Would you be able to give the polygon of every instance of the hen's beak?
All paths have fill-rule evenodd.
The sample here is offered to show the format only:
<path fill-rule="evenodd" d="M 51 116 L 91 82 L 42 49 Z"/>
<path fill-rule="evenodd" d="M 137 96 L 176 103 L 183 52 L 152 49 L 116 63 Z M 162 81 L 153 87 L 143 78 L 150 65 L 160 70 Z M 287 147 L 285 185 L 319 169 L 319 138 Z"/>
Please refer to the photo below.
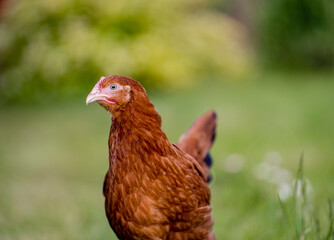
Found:
<path fill-rule="evenodd" d="M 91 93 L 87 96 L 86 101 L 87 106 L 90 103 L 100 100 L 105 100 L 105 97 L 107 96 L 101 95 L 98 93 Z"/>
<path fill-rule="evenodd" d="M 95 86 L 91 92 L 89 94 L 86 99 L 86 104 L 88 105 L 90 103 L 98 101 L 104 101 L 111 104 L 117 103 L 109 98 L 111 97 L 109 96 L 105 93 L 103 89 L 101 91 L 99 87 L 100 86 Z"/>
<path fill-rule="evenodd" d="M 105 78 L 106 77 L 101 77 L 99 81 L 94 87 L 87 97 L 86 99 L 86 103 L 87 105 L 90 103 L 97 101 L 104 101 L 110 104 L 114 104 L 116 103 L 114 100 L 110 99 L 110 94 L 107 89 L 101 87 L 101 83 Z"/>
<path fill-rule="evenodd" d="M 106 96 L 103 94 L 101 94 L 101 91 L 98 85 L 97 83 L 89 94 L 86 99 L 86 104 L 88 105 L 90 103 L 100 100 L 104 100 Z"/>
<path fill-rule="evenodd" d="M 100 100 L 104 100 L 104 96 L 105 97 L 102 93 L 101 95 L 100 83 L 105 79 L 105 77 L 101 77 L 92 90 L 89 94 L 86 99 L 86 104 L 88 105 L 90 103 Z"/>

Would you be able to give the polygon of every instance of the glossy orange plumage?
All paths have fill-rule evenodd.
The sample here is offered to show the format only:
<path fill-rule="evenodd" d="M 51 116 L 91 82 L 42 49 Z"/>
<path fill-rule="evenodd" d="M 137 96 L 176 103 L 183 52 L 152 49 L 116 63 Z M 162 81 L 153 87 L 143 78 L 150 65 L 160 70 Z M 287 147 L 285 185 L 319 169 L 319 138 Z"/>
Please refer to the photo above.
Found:
<path fill-rule="evenodd" d="M 213 223 L 210 204 L 210 191 L 207 184 L 208 170 L 202 160 L 210 149 L 215 131 L 216 119 L 214 112 L 209 112 L 197 121 L 181 139 L 178 145 L 172 144 L 161 129 L 161 118 L 148 98 L 144 89 L 139 83 L 132 79 L 120 76 L 108 76 L 103 84 L 107 86 L 111 83 L 116 83 L 122 86 L 130 86 L 129 99 L 125 104 L 118 99 L 125 96 L 123 92 L 113 95 L 116 101 L 122 102 L 118 105 L 109 106 L 103 101 L 98 102 L 113 114 L 109 140 L 109 160 L 110 166 L 105 178 L 103 191 L 105 198 L 105 204 L 106 214 L 110 224 L 119 239 L 171 239 L 169 240 L 188 239 L 198 240 L 215 239 L 211 230 Z"/>

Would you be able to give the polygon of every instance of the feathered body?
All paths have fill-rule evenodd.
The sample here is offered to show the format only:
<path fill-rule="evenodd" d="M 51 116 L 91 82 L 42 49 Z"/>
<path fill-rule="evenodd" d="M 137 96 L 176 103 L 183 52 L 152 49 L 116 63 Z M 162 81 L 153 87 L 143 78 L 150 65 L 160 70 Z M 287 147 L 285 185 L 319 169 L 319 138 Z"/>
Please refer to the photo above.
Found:
<path fill-rule="evenodd" d="M 161 118 L 148 98 L 144 89 L 139 83 L 130 78 L 119 76 L 110 76 L 101 80 L 98 87 L 104 89 L 111 84 L 117 84 L 118 94 L 113 93 L 107 100 L 99 99 L 96 100 L 112 114 L 112 123 L 109 138 L 109 168 L 104 181 L 103 193 L 105 197 L 105 204 L 106 214 L 110 224 L 119 239 L 171 239 L 175 240 L 182 239 L 215 239 L 211 230 L 213 223 L 210 204 L 210 191 L 207 184 L 208 172 L 201 166 L 211 146 L 215 130 L 216 117 L 213 111 L 202 117 L 202 123 L 195 124 L 181 140 L 178 145 L 189 153 L 189 154 L 170 142 L 161 128 Z M 195 156 L 190 156 L 192 149 L 190 143 L 194 144 L 195 152 L 201 152 Z M 192 128 L 198 128 L 203 130 L 192 133 Z M 209 139 L 209 143 L 201 144 L 200 142 Z M 209 129 L 208 134 L 202 133 Z"/>

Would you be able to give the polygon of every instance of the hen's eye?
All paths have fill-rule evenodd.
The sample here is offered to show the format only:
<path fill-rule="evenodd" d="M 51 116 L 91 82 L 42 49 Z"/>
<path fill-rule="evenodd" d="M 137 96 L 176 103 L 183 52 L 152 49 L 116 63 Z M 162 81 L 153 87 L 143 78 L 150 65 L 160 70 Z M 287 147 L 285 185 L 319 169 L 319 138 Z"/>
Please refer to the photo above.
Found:
<path fill-rule="evenodd" d="M 115 90 L 117 89 L 117 84 L 111 84 L 110 87 L 110 89 L 114 91 Z"/>

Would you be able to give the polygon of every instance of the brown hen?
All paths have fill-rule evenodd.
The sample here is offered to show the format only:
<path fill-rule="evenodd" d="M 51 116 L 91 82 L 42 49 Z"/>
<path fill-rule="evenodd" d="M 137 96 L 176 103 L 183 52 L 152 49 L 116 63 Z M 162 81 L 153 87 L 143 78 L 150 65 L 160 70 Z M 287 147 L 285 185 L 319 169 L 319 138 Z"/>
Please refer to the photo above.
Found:
<path fill-rule="evenodd" d="M 209 167 L 211 163 L 211 159 L 208 153 L 214 139 L 216 124 L 216 115 L 212 110 L 197 120 L 176 145 L 170 142 L 161 128 L 161 118 L 146 94 L 145 89 L 136 81 L 127 77 L 112 75 L 100 79 L 86 99 L 87 104 L 96 101 L 112 115 L 112 121 L 109 138 L 109 169 L 105 177 L 103 192 L 105 199 L 106 214 L 110 224 L 119 239 L 147 239 L 151 240 L 166 239 L 170 240 L 187 239 L 210 240 L 215 239 L 212 231 L 213 219 L 211 214 L 210 197 L 210 191 L 207 182 L 209 178 Z"/>

